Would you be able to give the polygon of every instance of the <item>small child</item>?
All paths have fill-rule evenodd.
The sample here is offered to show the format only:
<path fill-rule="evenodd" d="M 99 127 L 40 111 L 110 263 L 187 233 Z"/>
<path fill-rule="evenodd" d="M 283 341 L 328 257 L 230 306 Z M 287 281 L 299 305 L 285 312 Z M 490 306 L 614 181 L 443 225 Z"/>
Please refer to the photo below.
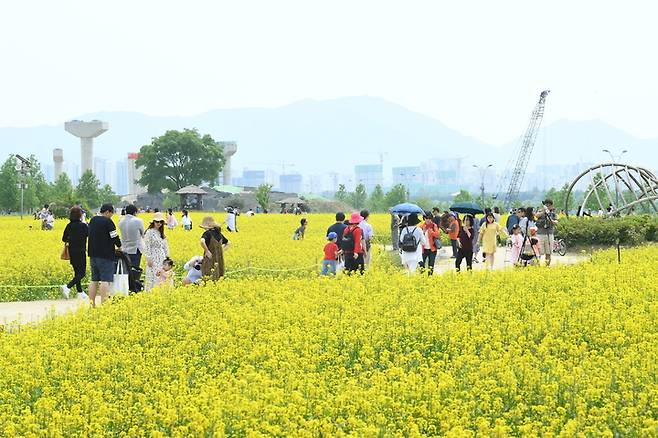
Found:
<path fill-rule="evenodd" d="M 183 285 L 197 284 L 201 281 L 202 277 L 202 273 L 201 268 L 202 268 L 203 256 L 194 256 L 184 265 L 184 269 L 188 272 L 186 277 L 182 281 Z"/>
<path fill-rule="evenodd" d="M 337 233 L 333 232 L 330 232 L 327 237 L 328 242 L 324 248 L 324 257 L 322 265 L 322 275 L 326 275 L 331 274 L 336 275 L 336 269 L 337 261 L 338 257 L 342 252 L 338 247 L 336 243 L 337 239 Z"/>
<path fill-rule="evenodd" d="M 305 231 L 307 224 L 307 220 L 308 219 L 304 218 L 300 220 L 300 227 L 297 228 L 294 233 L 292 239 L 295 240 L 302 240 L 304 239 Z"/>
<path fill-rule="evenodd" d="M 516 224 L 511 229 L 512 233 L 510 237 L 512 244 L 510 256 L 510 262 L 516 265 L 519 261 L 520 255 L 523 244 L 524 237 L 521 233 L 520 226 Z"/>
<path fill-rule="evenodd" d="M 170 258 L 166 258 L 163 262 L 162 267 L 156 274 L 156 286 L 163 285 L 170 287 L 174 287 L 174 273 L 173 269 L 174 263 Z"/>

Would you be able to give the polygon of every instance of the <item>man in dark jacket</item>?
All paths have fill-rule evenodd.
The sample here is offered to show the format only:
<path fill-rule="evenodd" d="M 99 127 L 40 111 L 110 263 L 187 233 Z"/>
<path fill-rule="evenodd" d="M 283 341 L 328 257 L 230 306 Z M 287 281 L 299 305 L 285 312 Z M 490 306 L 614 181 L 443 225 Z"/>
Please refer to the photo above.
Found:
<path fill-rule="evenodd" d="M 110 286 L 113 281 L 115 270 L 115 247 L 121 249 L 121 241 L 115 225 L 111 218 L 114 213 L 114 207 L 110 204 L 103 204 L 100 209 L 100 215 L 93 217 L 90 222 L 88 228 L 89 233 L 88 240 L 88 254 L 90 258 L 91 276 L 91 282 L 89 286 L 89 296 L 92 306 L 95 307 L 95 299 L 98 291 L 101 296 L 101 303 L 107 300 L 110 290 Z"/>

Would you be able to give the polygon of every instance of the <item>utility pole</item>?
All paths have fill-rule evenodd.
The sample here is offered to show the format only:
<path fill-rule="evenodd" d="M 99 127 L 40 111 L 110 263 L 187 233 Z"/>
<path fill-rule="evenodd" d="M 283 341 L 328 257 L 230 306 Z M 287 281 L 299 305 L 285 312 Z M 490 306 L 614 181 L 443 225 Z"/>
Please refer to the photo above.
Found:
<path fill-rule="evenodd" d="M 19 185 L 21 190 L 20 209 L 21 213 L 20 214 L 21 221 L 23 219 L 24 211 L 24 191 L 27 187 L 25 182 L 27 170 L 32 166 L 29 161 L 20 155 L 14 153 L 14 155 L 19 161 L 16 165 L 16 169 L 19 173 L 20 177 L 19 178 L 20 180 Z"/>
<path fill-rule="evenodd" d="M 481 180 L 480 184 L 481 198 L 481 206 L 483 210 L 485 207 L 485 185 L 484 187 L 486 173 L 489 168 L 493 166 L 492 164 L 489 164 L 485 167 L 481 167 L 475 164 L 474 163 L 473 167 L 479 170 Z"/>

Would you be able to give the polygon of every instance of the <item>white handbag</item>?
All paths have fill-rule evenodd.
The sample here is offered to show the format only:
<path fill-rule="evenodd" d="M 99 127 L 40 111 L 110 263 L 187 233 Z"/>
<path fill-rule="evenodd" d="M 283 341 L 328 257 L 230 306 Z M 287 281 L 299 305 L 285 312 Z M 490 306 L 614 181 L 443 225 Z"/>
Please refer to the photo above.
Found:
<path fill-rule="evenodd" d="M 129 292 L 129 274 L 124 273 L 124 265 L 123 261 L 119 260 L 117 266 L 113 279 L 111 291 L 111 296 L 128 296 Z"/>

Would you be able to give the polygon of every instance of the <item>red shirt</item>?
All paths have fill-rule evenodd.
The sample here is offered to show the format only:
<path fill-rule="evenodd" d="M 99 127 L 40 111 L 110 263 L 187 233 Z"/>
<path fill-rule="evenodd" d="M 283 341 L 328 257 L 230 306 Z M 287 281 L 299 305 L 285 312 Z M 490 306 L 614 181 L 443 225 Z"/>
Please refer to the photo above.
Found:
<path fill-rule="evenodd" d="M 364 252 L 362 246 L 362 242 L 363 230 L 355 224 L 351 224 L 344 230 L 343 236 L 346 236 L 349 232 L 353 233 L 354 244 L 354 248 L 351 252 L 360 254 Z"/>
<path fill-rule="evenodd" d="M 334 242 L 330 242 L 325 245 L 324 250 L 324 260 L 336 260 L 337 258 L 337 253 L 339 249 L 336 243 Z"/>

